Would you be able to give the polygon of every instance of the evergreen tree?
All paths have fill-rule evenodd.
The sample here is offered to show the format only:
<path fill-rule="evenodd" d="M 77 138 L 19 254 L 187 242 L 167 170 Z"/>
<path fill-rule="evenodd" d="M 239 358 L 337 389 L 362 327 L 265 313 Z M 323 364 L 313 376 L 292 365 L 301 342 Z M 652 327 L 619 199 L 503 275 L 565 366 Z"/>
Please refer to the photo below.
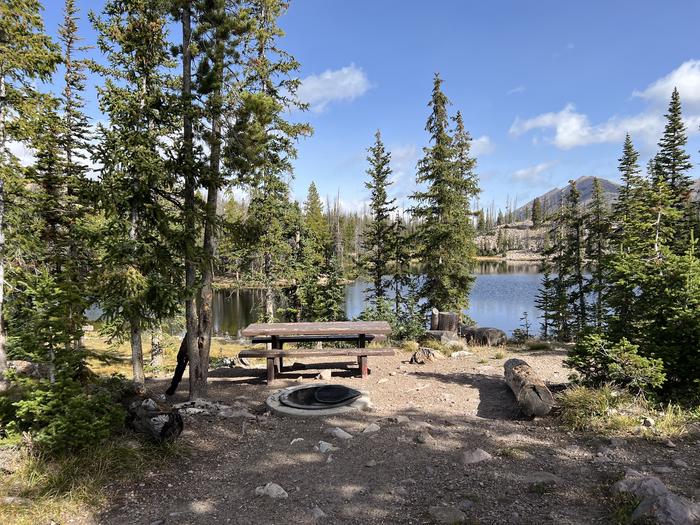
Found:
<path fill-rule="evenodd" d="M 541 337 L 546 340 L 552 335 L 553 321 L 556 305 L 556 292 L 555 283 L 552 279 L 550 265 L 546 262 L 543 266 L 543 275 L 541 285 L 534 299 L 534 304 L 542 313 L 541 317 L 542 321 L 540 325 L 540 329 Z"/>
<path fill-rule="evenodd" d="M 323 263 L 329 255 L 331 242 L 330 233 L 330 228 L 326 217 L 323 211 L 323 205 L 314 182 L 312 181 L 309 187 L 307 197 L 303 205 L 304 217 L 304 223 L 306 231 L 317 251 L 317 256 L 319 263 Z"/>
<path fill-rule="evenodd" d="M 177 122 L 168 88 L 170 80 L 164 73 L 171 65 L 167 38 L 165 5 L 159 0 L 112 0 L 105 5 L 102 17 L 92 16 L 93 23 L 98 32 L 98 45 L 107 58 L 109 66 L 99 68 L 105 79 L 105 86 L 99 89 L 100 108 L 110 119 L 108 125 L 99 126 L 100 142 L 94 156 L 100 164 L 100 205 L 107 221 L 102 236 L 103 253 L 100 301 L 106 319 L 117 336 L 128 330 L 130 336 L 134 381 L 138 388 L 144 385 L 142 331 L 177 312 L 180 286 L 178 266 L 172 263 L 176 259 L 171 240 L 176 238 L 177 224 L 168 199 L 174 191 L 173 181 L 162 153 L 167 150 Z"/>
<path fill-rule="evenodd" d="M 532 223 L 534 228 L 541 226 L 543 220 L 541 203 L 539 198 L 535 198 L 532 203 L 531 216 Z"/>
<path fill-rule="evenodd" d="M 36 88 L 37 81 L 48 81 L 60 59 L 58 48 L 45 32 L 41 15 L 41 3 L 36 0 L 19 0 L 0 3 L 0 390 L 5 389 L 4 373 L 6 366 L 6 332 L 5 291 L 9 276 L 8 265 L 11 246 L 18 246 L 17 237 L 22 235 L 22 230 L 10 229 L 13 222 L 12 217 L 19 209 L 15 206 L 18 196 L 24 188 L 21 179 L 22 169 L 18 159 L 9 149 L 10 141 L 25 142 L 32 137 L 32 132 L 37 130 L 24 125 L 41 111 L 41 95 Z M 12 243 L 6 245 L 7 238 Z"/>
<path fill-rule="evenodd" d="M 594 181 L 592 202 L 584 217 L 586 233 L 586 249 L 587 269 L 590 274 L 586 283 L 584 293 L 593 296 L 594 300 L 590 314 L 593 324 L 598 331 L 602 328 L 605 312 L 604 306 L 605 302 L 604 294 L 606 289 L 606 270 L 608 266 L 609 254 L 609 241 L 611 230 L 611 226 L 608 207 L 604 198 L 600 181 L 596 177 Z"/>
<path fill-rule="evenodd" d="M 369 155 L 367 159 L 370 164 L 367 173 L 371 180 L 365 182 L 365 187 L 370 190 L 370 206 L 371 214 L 370 221 L 364 231 L 363 249 L 365 253 L 363 264 L 365 270 L 372 278 L 372 287 L 368 290 L 367 299 L 371 303 L 384 298 L 388 285 L 385 281 L 385 276 L 389 275 L 389 265 L 392 255 L 391 247 L 393 243 L 394 226 L 391 221 L 390 214 L 396 210 L 395 200 L 388 197 L 387 188 L 391 183 L 389 179 L 392 173 L 390 168 L 391 154 L 386 151 L 379 131 L 376 131 L 374 145 L 368 149 Z"/>
<path fill-rule="evenodd" d="M 418 164 L 417 182 L 427 188 L 412 195 L 415 205 L 412 212 L 418 224 L 416 235 L 418 254 L 425 275 L 420 294 L 426 298 L 428 307 L 461 312 L 468 304 L 468 295 L 474 280 L 471 270 L 473 257 L 476 251 L 470 201 L 478 192 L 477 179 L 473 171 L 475 161 L 470 155 L 471 138 L 465 130 L 459 112 L 455 120 L 456 127 L 453 138 L 450 133 L 447 109 L 449 102 L 442 90 L 442 81 L 437 74 L 434 80 L 433 92 L 430 104 L 431 112 L 426 125 L 426 130 L 430 136 L 431 145 L 423 149 L 425 154 Z"/>

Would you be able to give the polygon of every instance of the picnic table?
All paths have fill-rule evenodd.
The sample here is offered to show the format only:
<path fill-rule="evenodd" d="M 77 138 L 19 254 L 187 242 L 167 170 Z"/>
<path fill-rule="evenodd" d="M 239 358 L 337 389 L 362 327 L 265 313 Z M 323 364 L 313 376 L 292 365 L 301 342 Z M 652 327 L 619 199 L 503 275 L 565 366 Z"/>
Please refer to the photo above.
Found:
<path fill-rule="evenodd" d="M 267 383 L 271 383 L 283 370 L 283 358 L 288 357 L 305 357 L 348 356 L 356 357 L 361 378 L 365 378 L 369 375 L 368 356 L 394 355 L 394 348 L 367 348 L 367 342 L 385 340 L 392 330 L 386 321 L 347 321 L 342 322 L 264 323 L 252 323 L 241 332 L 244 337 L 250 337 L 253 343 L 269 343 L 272 349 L 248 349 L 240 352 L 238 356 L 248 358 L 267 358 Z M 284 344 L 304 342 L 336 342 L 338 341 L 354 343 L 356 348 L 339 348 L 327 347 L 308 349 L 304 348 L 284 349 Z"/>

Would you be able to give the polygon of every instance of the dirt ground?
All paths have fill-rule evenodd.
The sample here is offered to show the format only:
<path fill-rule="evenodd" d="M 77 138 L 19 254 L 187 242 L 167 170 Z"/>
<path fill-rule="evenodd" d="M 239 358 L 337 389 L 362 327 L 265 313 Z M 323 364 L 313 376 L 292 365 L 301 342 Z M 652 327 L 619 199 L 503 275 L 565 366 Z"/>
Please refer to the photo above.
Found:
<path fill-rule="evenodd" d="M 232 406 L 247 407 L 257 419 L 186 416 L 182 439 L 192 448 L 189 457 L 159 471 L 150 472 L 140 484 L 111 487 L 111 504 L 94 520 L 108 524 L 197 524 L 226 523 L 245 524 L 336 523 L 340 524 L 435 523 L 429 509 L 440 505 L 462 510 L 473 524 L 564 524 L 611 523 L 611 503 L 608 488 L 629 467 L 658 476 L 676 493 L 700 501 L 700 436 L 692 434 L 675 440 L 675 447 L 639 438 L 614 439 L 563 430 L 551 417 L 529 421 L 519 416 L 513 395 L 503 381 L 502 364 L 513 355 L 526 359 L 554 389 L 566 382 L 567 371 L 561 367 L 564 351 L 503 352 L 483 349 L 468 357 L 447 358 L 423 365 L 408 364 L 409 354 L 369 359 L 371 374 L 366 380 L 353 377 L 355 370 L 334 370 L 333 381 L 368 392 L 375 408 L 370 412 L 356 412 L 337 417 L 284 418 L 267 412 L 264 402 L 270 391 L 304 382 L 312 382 L 322 365 L 290 371 L 268 388 L 264 381 L 264 370 L 221 368 L 211 372 L 209 398 Z M 255 495 L 255 488 L 271 482 L 278 484 L 289 494 L 284 500 Z M 465 464 L 464 455 L 478 447 L 494 457 L 479 463 Z M 355 436 L 347 440 L 336 439 L 325 431 L 337 426 Z M 164 392 L 169 380 L 152 380 L 147 387 L 154 393 Z M 323 439 L 338 448 L 325 454 L 313 448 Z M 187 400 L 187 380 L 170 402 Z M 362 433 L 371 422 L 381 427 L 374 433 Z"/>

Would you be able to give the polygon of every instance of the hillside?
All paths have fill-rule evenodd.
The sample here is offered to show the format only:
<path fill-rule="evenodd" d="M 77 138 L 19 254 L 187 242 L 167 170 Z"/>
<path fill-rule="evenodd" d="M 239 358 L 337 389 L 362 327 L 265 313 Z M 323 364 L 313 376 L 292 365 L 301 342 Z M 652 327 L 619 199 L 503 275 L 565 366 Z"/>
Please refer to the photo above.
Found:
<path fill-rule="evenodd" d="M 562 188 L 556 187 L 537 197 L 539 198 L 545 215 L 555 212 L 559 207 L 568 186 Z M 575 181 L 577 188 L 581 194 L 581 202 L 583 206 L 587 206 L 592 199 L 593 195 L 593 189 L 595 177 L 589 176 L 583 176 Z M 603 191 L 607 201 L 611 203 L 616 199 L 620 186 L 621 185 L 603 178 L 598 178 L 602 185 Z M 529 219 L 534 199 L 515 210 L 514 215 L 516 221 L 521 221 Z"/>

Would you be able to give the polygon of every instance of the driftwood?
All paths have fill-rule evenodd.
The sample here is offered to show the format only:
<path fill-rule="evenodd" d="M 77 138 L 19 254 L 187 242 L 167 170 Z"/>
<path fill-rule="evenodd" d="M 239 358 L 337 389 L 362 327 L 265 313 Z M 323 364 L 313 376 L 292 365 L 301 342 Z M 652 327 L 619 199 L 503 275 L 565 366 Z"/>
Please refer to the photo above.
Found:
<path fill-rule="evenodd" d="M 142 433 L 157 441 L 164 441 L 174 439 L 180 435 L 184 426 L 183 420 L 178 410 L 174 409 L 167 405 L 158 403 L 152 399 L 148 398 L 146 399 L 138 399 L 129 404 L 127 424 L 137 432 Z"/>
<path fill-rule="evenodd" d="M 525 361 L 518 359 L 510 359 L 504 363 L 504 374 L 506 382 L 513 392 L 522 411 L 528 416 L 544 416 L 550 412 L 554 404 L 553 396 L 542 380 L 535 372 Z"/>

